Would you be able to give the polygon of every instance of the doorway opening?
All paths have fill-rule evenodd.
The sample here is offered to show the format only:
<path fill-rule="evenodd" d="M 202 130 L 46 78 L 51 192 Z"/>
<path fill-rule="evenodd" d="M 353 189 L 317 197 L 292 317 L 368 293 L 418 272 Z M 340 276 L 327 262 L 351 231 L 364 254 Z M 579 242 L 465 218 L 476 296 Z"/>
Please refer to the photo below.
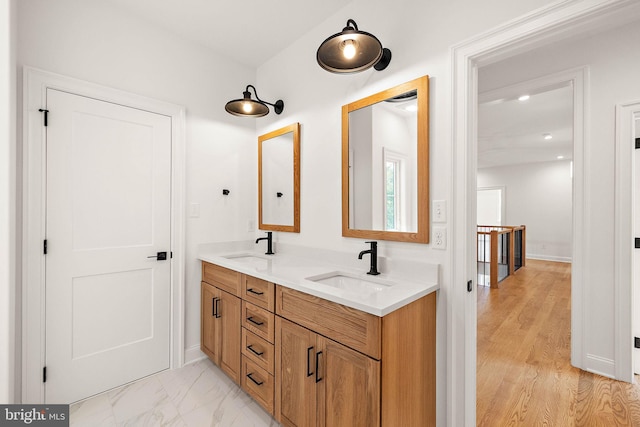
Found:
<path fill-rule="evenodd" d="M 454 216 L 452 261 L 463 263 L 465 268 L 453 269 L 451 274 L 452 288 L 450 298 L 453 314 L 448 320 L 451 342 L 448 353 L 454 362 L 448 372 L 451 377 L 447 416 L 454 424 L 475 425 L 477 295 L 469 281 L 476 273 L 475 245 L 476 229 L 476 176 L 474 167 L 477 153 L 477 68 L 544 46 L 551 46 L 561 40 L 578 40 L 588 34 L 614 28 L 629 23 L 640 15 L 640 4 L 623 0 L 605 1 L 597 0 L 592 3 L 570 2 L 552 5 L 531 13 L 494 31 L 482 35 L 453 48 L 453 134 L 454 180 L 452 188 L 453 204 L 464 208 Z M 595 330 L 586 329 L 591 326 L 585 301 L 597 304 L 592 293 L 586 294 L 576 283 L 591 285 L 593 280 L 586 266 L 589 244 L 593 239 L 587 226 L 594 223 L 587 208 L 586 189 L 590 189 L 589 174 L 596 172 L 583 159 L 594 160 L 592 151 L 585 152 L 578 142 L 589 128 L 584 122 L 573 131 L 581 138 L 574 138 L 574 217 L 571 313 L 572 362 L 574 366 L 626 380 L 631 364 L 624 359 L 631 356 L 630 324 L 631 312 L 628 302 L 631 292 L 629 283 L 616 281 L 603 299 L 610 300 L 617 296 L 608 306 L 620 309 L 613 313 L 607 313 L 609 343 L 615 354 L 611 357 L 601 357 L 588 353 Z M 574 94 L 579 100 L 573 104 L 579 109 L 589 93 L 579 79 L 574 81 Z M 575 70 L 583 82 L 590 76 L 583 70 Z M 529 59 L 528 64 L 534 68 L 537 64 L 535 59 Z M 615 53 L 616 49 L 601 49 L 600 52 Z M 626 31 L 637 28 L 627 24 Z M 616 61 L 608 61 L 600 64 L 609 64 Z"/>
<path fill-rule="evenodd" d="M 479 69 L 477 187 L 478 250 L 477 325 L 477 388 L 476 397 L 477 425 L 493 425 L 507 423 L 510 416 L 516 411 L 523 392 L 529 393 L 531 405 L 545 402 L 553 391 L 541 395 L 540 385 L 532 386 L 532 379 L 540 379 L 539 383 L 552 384 L 559 369 L 562 374 L 572 373 L 570 340 L 571 334 L 570 311 L 573 208 L 574 95 L 572 81 L 552 75 L 503 87 L 486 89 L 488 82 L 501 80 L 493 76 L 502 74 L 517 78 L 517 57 Z M 554 425 L 560 424 L 565 412 L 548 411 Z M 493 249 L 494 244 L 498 245 L 498 257 L 488 262 L 482 256 Z M 522 241 L 508 238 L 519 229 Z M 487 239 L 490 228 L 493 239 Z M 571 393 L 568 388 L 558 393 Z M 518 252 L 518 256 L 508 256 L 512 252 Z M 495 267 L 497 274 L 490 274 Z"/>

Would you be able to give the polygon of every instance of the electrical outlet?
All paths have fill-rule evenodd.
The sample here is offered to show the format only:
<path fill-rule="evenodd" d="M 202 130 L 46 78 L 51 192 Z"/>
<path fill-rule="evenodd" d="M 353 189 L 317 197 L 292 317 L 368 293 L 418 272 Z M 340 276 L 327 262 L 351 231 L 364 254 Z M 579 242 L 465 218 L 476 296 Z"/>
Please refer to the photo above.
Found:
<path fill-rule="evenodd" d="M 247 225 L 247 231 L 250 232 L 254 232 L 255 230 L 255 220 L 248 220 Z"/>
<path fill-rule="evenodd" d="M 432 222 L 438 223 L 442 223 L 446 222 L 446 215 L 447 217 L 446 208 L 446 200 L 434 200 L 433 203 Z"/>
<path fill-rule="evenodd" d="M 432 234 L 432 245 L 434 249 L 438 249 L 442 250 L 446 249 L 447 240 L 446 233 L 446 228 L 441 226 L 436 226 L 438 227 L 433 227 Z"/>

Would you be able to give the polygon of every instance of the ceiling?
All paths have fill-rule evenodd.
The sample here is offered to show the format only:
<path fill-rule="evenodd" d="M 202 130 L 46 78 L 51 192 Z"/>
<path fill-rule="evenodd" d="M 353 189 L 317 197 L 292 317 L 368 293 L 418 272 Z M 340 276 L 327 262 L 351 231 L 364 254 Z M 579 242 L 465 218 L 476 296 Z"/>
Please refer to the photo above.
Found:
<path fill-rule="evenodd" d="M 107 0 L 134 15 L 188 40 L 205 46 L 210 49 L 245 65 L 257 67 L 291 44 L 297 39 L 347 5 L 352 0 L 325 0 L 321 1 L 279 0 L 272 1 L 256 0 L 228 1 L 223 2 L 207 0 Z M 343 27 L 337 27 L 335 32 L 339 32 Z M 318 45 L 323 41 L 319 40 Z"/>
<path fill-rule="evenodd" d="M 517 99 L 525 93 L 514 93 L 494 99 L 484 99 L 481 93 L 478 115 L 478 167 L 480 168 L 559 160 L 558 156 L 565 160 L 572 159 L 573 141 L 573 91 L 571 86 L 567 86 L 540 91 L 532 90 L 527 92 L 531 97 L 524 102 Z M 552 139 L 545 140 L 543 134 L 551 134 Z"/>

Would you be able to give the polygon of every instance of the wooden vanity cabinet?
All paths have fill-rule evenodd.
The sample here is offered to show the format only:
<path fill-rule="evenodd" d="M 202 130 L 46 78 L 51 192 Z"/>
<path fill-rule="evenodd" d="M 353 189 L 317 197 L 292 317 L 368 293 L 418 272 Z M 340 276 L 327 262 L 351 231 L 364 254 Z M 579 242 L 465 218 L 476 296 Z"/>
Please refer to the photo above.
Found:
<path fill-rule="evenodd" d="M 436 294 L 432 293 L 381 317 L 221 267 L 203 261 L 201 350 L 284 426 L 308 427 L 421 427 L 435 425 L 435 314 Z"/>
<path fill-rule="evenodd" d="M 276 317 L 276 372 L 277 384 L 276 409 L 280 422 L 285 426 L 354 426 L 373 427 L 380 426 L 380 362 L 280 317 Z"/>
<path fill-rule="evenodd" d="M 241 306 L 241 299 L 203 281 L 201 287 L 201 319 L 201 350 L 231 378 L 238 384 L 240 381 L 240 356 L 241 334 L 240 324 Z"/>
<path fill-rule="evenodd" d="M 379 317 L 307 294 L 283 287 L 276 286 L 276 417 L 284 426 L 313 427 L 433 426 L 435 421 L 435 292 L 423 297 L 383 317 Z"/>
<path fill-rule="evenodd" d="M 249 394 L 266 410 L 273 415 L 275 394 L 274 359 L 275 323 L 274 307 L 275 299 L 274 284 L 258 278 L 243 274 L 241 281 L 242 313 L 242 367 L 241 386 Z"/>
<path fill-rule="evenodd" d="M 230 377 L 269 412 L 273 415 L 275 390 L 274 365 L 275 352 L 274 347 L 274 306 L 275 296 L 273 283 L 213 264 L 202 262 L 201 321 L 201 350 Z"/>
<path fill-rule="evenodd" d="M 239 384 L 241 372 L 241 319 L 242 303 L 239 297 L 241 285 L 241 273 L 208 263 L 203 263 L 202 268 L 201 299 L 201 350 L 232 379 Z"/>

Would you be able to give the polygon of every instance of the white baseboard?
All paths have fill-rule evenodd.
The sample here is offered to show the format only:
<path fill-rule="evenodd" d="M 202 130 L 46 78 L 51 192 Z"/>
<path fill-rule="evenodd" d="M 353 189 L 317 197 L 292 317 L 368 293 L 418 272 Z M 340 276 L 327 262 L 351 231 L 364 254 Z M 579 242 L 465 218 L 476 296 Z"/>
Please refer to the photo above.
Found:
<path fill-rule="evenodd" d="M 200 349 L 200 345 L 197 344 L 185 349 L 184 362 L 185 365 L 198 361 L 207 357 Z"/>
<path fill-rule="evenodd" d="M 585 370 L 589 372 L 610 378 L 615 379 L 615 364 L 614 360 L 590 354 L 587 354 L 586 361 L 586 365 Z"/>
<path fill-rule="evenodd" d="M 563 257 L 550 255 L 536 254 L 527 254 L 526 258 L 529 259 L 542 260 L 547 261 L 558 262 L 571 263 L 572 261 L 572 257 Z"/>

